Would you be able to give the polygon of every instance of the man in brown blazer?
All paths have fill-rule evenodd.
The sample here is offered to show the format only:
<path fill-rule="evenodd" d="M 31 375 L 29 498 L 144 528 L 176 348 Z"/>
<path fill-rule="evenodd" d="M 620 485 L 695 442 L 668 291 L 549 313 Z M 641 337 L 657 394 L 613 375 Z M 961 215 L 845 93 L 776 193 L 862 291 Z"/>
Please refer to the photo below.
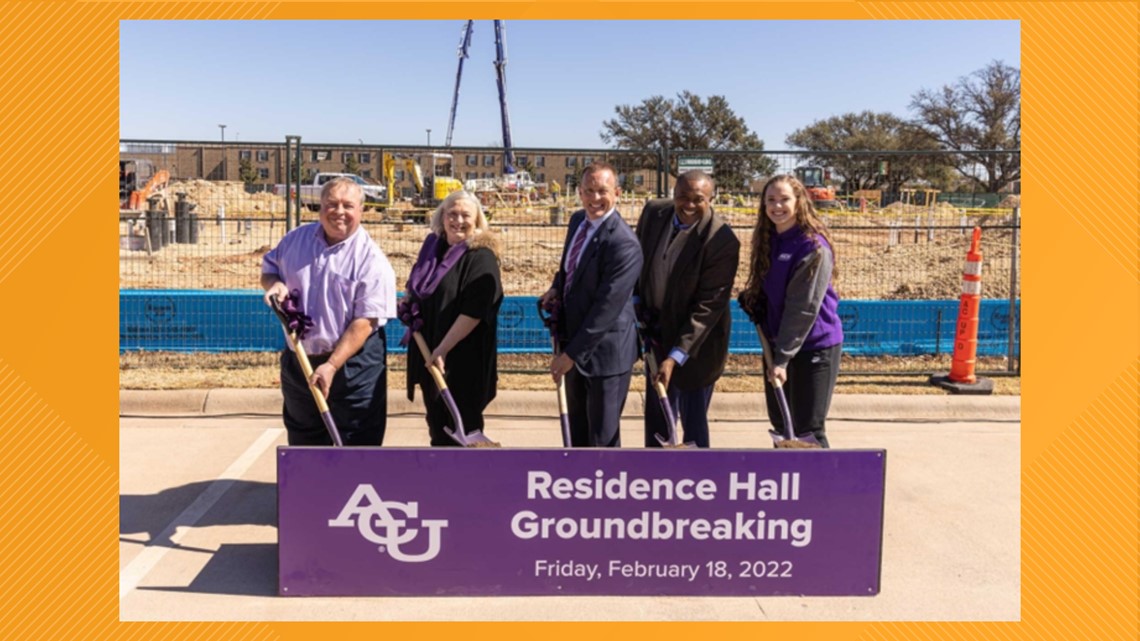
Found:
<path fill-rule="evenodd" d="M 723 372 L 727 356 L 730 330 L 729 302 L 739 259 L 740 243 L 733 231 L 711 208 L 715 187 L 712 177 L 700 171 L 690 171 L 678 177 L 672 200 L 660 199 L 647 202 L 635 230 L 642 249 L 643 265 L 637 289 L 638 300 L 647 335 L 659 364 L 657 378 L 666 388 L 669 400 L 683 427 L 685 441 L 694 443 L 699 447 L 709 447 L 707 412 L 715 382 Z M 652 384 L 647 384 L 645 419 L 645 447 L 659 447 L 655 434 L 667 437 L 665 418 Z"/>

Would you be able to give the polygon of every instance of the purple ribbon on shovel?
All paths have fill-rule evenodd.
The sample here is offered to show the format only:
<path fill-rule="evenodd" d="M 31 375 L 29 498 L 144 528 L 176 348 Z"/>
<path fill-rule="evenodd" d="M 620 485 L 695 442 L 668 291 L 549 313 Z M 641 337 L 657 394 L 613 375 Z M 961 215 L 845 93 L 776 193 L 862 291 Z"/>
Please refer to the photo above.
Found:
<path fill-rule="evenodd" d="M 297 340 L 303 339 L 308 331 L 314 326 L 314 322 L 311 317 L 302 312 L 300 306 L 300 291 L 294 288 L 285 299 L 280 303 L 282 312 L 284 313 L 286 320 L 284 321 L 287 331 L 296 335 Z"/>
<path fill-rule="evenodd" d="M 403 336 L 400 341 L 400 346 L 407 346 L 413 334 L 421 330 L 424 324 L 424 320 L 422 314 L 418 301 L 414 301 L 411 294 L 406 294 L 399 304 L 397 310 L 397 315 L 402 324 L 407 328 Z"/>

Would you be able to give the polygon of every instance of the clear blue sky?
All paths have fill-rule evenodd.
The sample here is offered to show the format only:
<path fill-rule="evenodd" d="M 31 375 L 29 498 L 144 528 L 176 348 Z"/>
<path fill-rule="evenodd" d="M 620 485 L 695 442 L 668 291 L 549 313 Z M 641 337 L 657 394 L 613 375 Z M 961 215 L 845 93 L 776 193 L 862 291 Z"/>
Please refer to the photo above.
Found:
<path fill-rule="evenodd" d="M 653 95 L 673 96 L 685 89 L 704 97 L 722 95 L 770 150 L 786 149 L 785 138 L 793 130 L 834 115 L 871 109 L 908 117 L 910 97 L 921 88 L 939 88 L 996 60 L 1020 67 L 1020 23 L 1009 21 L 506 21 L 508 98 L 513 140 L 516 147 L 604 147 L 598 133 L 618 104 L 636 104 Z M 123 138 L 217 140 L 224 123 L 226 140 L 282 142 L 286 134 L 298 134 L 308 143 L 424 144 L 430 127 L 432 144 L 442 144 L 446 134 L 463 20 L 422 21 L 176 21 L 122 21 L 120 131 Z M 477 21 L 469 58 L 465 64 L 453 145 L 501 145 L 492 20 Z"/>

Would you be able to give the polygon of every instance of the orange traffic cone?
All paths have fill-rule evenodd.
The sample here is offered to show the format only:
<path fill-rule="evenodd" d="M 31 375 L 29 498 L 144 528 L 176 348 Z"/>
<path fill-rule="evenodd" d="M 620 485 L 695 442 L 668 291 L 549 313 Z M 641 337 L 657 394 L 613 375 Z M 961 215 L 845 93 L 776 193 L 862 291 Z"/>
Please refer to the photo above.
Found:
<path fill-rule="evenodd" d="M 991 394 L 993 390 L 993 383 L 987 379 L 979 379 L 975 374 L 979 312 L 981 296 L 982 255 L 980 249 L 981 227 L 975 227 L 970 248 L 967 253 L 963 277 L 951 368 L 949 376 L 932 376 L 930 382 L 956 393 L 977 394 Z"/>

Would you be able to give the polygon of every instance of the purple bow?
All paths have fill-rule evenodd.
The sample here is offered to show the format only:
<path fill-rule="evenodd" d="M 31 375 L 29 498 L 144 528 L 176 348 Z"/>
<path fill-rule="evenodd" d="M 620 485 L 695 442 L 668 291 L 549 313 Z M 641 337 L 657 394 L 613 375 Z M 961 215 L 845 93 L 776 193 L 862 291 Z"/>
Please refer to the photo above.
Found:
<path fill-rule="evenodd" d="M 299 303 L 300 299 L 300 293 L 298 289 L 293 289 L 290 293 L 281 303 L 281 307 L 287 319 L 287 324 L 288 330 L 296 336 L 298 340 L 302 339 L 305 335 L 314 325 L 312 318 L 301 311 Z"/>
<path fill-rule="evenodd" d="M 657 309 L 639 304 L 634 306 L 634 313 L 637 317 L 637 324 L 643 333 L 650 333 L 657 336 L 661 331 L 661 313 Z"/>
<path fill-rule="evenodd" d="M 635 313 L 638 321 L 637 327 L 642 338 L 644 352 L 648 353 L 652 352 L 656 357 L 663 350 L 660 341 L 660 315 L 658 310 L 638 303 Z"/>
<path fill-rule="evenodd" d="M 424 326 L 424 321 L 418 301 L 413 301 L 411 294 L 406 294 L 397 307 L 397 314 L 399 319 L 407 328 L 400 342 L 400 346 L 407 346 L 413 333 L 419 331 Z"/>

